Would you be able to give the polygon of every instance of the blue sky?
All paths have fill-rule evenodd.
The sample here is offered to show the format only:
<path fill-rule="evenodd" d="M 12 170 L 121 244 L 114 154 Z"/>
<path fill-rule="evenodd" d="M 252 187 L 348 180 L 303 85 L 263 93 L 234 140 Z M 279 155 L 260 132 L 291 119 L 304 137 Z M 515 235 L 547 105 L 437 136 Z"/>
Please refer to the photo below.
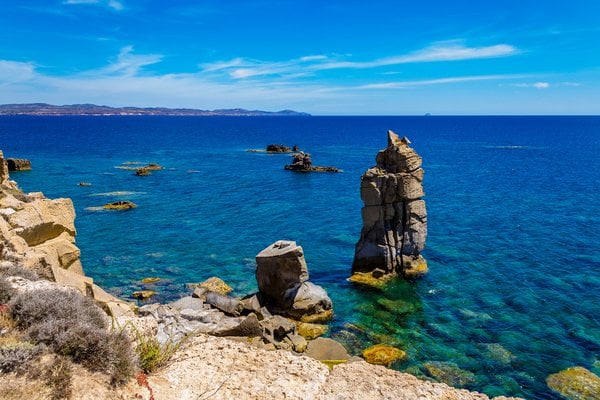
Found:
<path fill-rule="evenodd" d="M 551 1 L 369 1 L 262 1 L 25 0 L 3 1 L 0 20 L 0 103 L 45 102 L 55 104 L 90 103 L 118 106 L 159 106 L 209 109 L 238 107 L 269 110 L 292 109 L 318 114 L 383 114 L 387 115 L 456 114 L 600 114 L 600 0 Z"/>

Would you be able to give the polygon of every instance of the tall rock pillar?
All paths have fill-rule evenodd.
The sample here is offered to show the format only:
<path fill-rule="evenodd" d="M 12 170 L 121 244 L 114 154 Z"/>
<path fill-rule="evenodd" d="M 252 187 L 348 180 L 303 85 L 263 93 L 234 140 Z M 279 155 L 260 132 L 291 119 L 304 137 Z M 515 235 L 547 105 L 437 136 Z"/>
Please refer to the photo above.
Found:
<path fill-rule="evenodd" d="M 352 273 L 379 270 L 385 274 L 396 274 L 406 277 L 414 277 L 427 273 L 427 263 L 420 253 L 424 249 L 427 232 L 427 216 L 422 183 L 424 175 L 421 157 L 409 146 L 410 142 L 406 137 L 400 138 L 391 129 L 388 133 L 388 147 L 377 154 L 375 167 L 369 169 L 361 176 L 361 197 L 364 203 L 362 210 L 363 225 L 360 239 L 356 245 Z"/>
<path fill-rule="evenodd" d="M 5 159 L 2 151 L 0 149 L 0 185 L 2 185 L 9 179 L 9 175 L 7 163 Z"/>

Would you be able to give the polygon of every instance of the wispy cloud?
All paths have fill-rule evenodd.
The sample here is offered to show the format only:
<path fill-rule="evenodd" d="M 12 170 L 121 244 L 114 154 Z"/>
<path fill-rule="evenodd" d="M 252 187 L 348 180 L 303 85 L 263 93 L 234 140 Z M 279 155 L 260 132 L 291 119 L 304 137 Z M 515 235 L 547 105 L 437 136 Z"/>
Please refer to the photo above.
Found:
<path fill-rule="evenodd" d="M 551 86 L 549 82 L 536 82 L 532 83 L 517 83 L 511 84 L 511 86 L 523 88 L 548 89 Z"/>
<path fill-rule="evenodd" d="M 26 81 L 34 77 L 35 73 L 35 67 L 33 63 L 18 62 L 14 61 L 4 60 L 0 60 L 0 85 L 5 85 L 19 82 Z"/>
<path fill-rule="evenodd" d="M 64 0 L 62 4 L 71 5 L 97 5 L 106 6 L 115 10 L 120 11 L 124 9 L 124 6 L 122 2 L 118 0 Z"/>
<path fill-rule="evenodd" d="M 406 88 L 414 86 L 436 85 L 441 84 L 447 84 L 463 82 L 494 80 L 503 80 L 520 78 L 524 75 L 507 74 L 505 75 L 499 74 L 497 75 L 483 75 L 469 76 L 453 77 L 423 80 L 402 81 L 382 83 L 370 84 L 359 86 L 356 89 L 397 89 Z"/>
<path fill-rule="evenodd" d="M 328 70 L 341 69 L 367 69 L 413 63 L 420 63 L 443 62 L 504 57 L 515 55 L 519 53 L 518 49 L 512 45 L 502 44 L 480 47 L 467 47 L 455 41 L 444 41 L 411 53 L 365 61 L 354 61 L 341 59 L 324 55 L 311 55 L 285 61 L 272 62 L 239 58 L 231 60 L 201 65 L 204 70 L 214 72 L 219 71 L 227 73 L 233 79 L 243 79 L 268 75 L 305 74 Z"/>
<path fill-rule="evenodd" d="M 143 55 L 133 54 L 134 49 L 133 46 L 127 46 L 122 48 L 116 60 L 104 68 L 103 68 L 98 71 L 92 71 L 92 73 L 109 74 L 117 74 L 127 76 L 133 76 L 138 74 L 144 66 L 146 66 L 158 63 L 162 60 L 162 55 L 153 54 Z"/>

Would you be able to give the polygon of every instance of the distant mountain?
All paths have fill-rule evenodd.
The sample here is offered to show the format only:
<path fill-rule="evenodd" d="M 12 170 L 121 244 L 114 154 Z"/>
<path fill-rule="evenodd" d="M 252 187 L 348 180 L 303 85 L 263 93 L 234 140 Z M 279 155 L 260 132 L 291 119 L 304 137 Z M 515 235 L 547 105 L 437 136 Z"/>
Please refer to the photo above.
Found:
<path fill-rule="evenodd" d="M 231 109 L 205 110 L 182 108 L 170 108 L 156 107 L 150 108 L 128 107 L 117 107 L 101 106 L 92 104 L 54 105 L 42 103 L 32 103 L 28 104 L 8 104 L 0 105 L 0 115 L 32 115 L 55 116 L 78 115 L 103 116 L 114 115 L 153 115 L 176 116 L 310 116 L 310 114 L 291 110 L 284 110 L 275 112 L 271 112 L 258 110 L 248 110 L 239 108 Z"/>

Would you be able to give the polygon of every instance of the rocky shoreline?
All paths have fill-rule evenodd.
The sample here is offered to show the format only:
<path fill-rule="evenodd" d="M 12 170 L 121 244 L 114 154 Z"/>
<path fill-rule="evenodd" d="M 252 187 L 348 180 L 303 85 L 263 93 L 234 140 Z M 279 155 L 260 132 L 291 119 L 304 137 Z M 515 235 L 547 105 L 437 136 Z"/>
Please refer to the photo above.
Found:
<path fill-rule="evenodd" d="M 6 278 L 16 291 L 36 291 L 42 286 L 70 288 L 93 300 L 110 316 L 113 326 L 128 330 L 133 340 L 139 332 L 156 338 L 164 343 L 178 336 L 186 337 L 166 367 L 149 376 L 132 381 L 120 388 L 110 388 L 106 379 L 77 367 L 78 379 L 74 380 L 73 398 L 138 398 L 151 399 L 244 398 L 277 399 L 281 398 L 320 399 L 363 398 L 368 399 L 488 399 L 485 395 L 426 381 L 342 354 L 348 361 L 337 365 L 316 360 L 333 361 L 341 356 L 331 353 L 335 342 L 322 339 L 309 342 L 299 333 L 301 324 L 315 321 L 301 321 L 304 316 L 329 314 L 331 305 L 319 290 L 308 284 L 308 271 L 296 243 L 276 242 L 256 257 L 269 260 L 263 266 L 267 269 L 281 253 L 293 252 L 295 256 L 283 262 L 291 265 L 296 272 L 291 279 L 276 278 L 284 285 L 264 299 L 251 296 L 241 300 L 233 300 L 218 289 L 199 286 L 191 296 L 167 305 L 147 305 L 136 311 L 135 305 L 121 300 L 107 293 L 84 274 L 79 258 L 80 251 L 75 244 L 74 209 L 70 199 L 47 199 L 40 193 L 23 194 L 10 178 L 0 151 L 0 199 L 1 267 L 7 269 L 17 265 L 34 271 L 45 280 L 32 282 L 22 277 Z M 17 393 L 41 383 L 12 374 L 0 374 L 0 382 L 6 393 Z M 274 312 L 298 319 L 294 323 Z M 41 385 L 38 398 L 47 398 Z M 207 332 L 225 337 L 208 336 L 202 331 Z M 309 357 L 296 353 L 304 349 Z M 300 312 L 296 303 L 301 304 L 305 311 Z M 274 270 L 280 270 L 281 261 Z"/>

